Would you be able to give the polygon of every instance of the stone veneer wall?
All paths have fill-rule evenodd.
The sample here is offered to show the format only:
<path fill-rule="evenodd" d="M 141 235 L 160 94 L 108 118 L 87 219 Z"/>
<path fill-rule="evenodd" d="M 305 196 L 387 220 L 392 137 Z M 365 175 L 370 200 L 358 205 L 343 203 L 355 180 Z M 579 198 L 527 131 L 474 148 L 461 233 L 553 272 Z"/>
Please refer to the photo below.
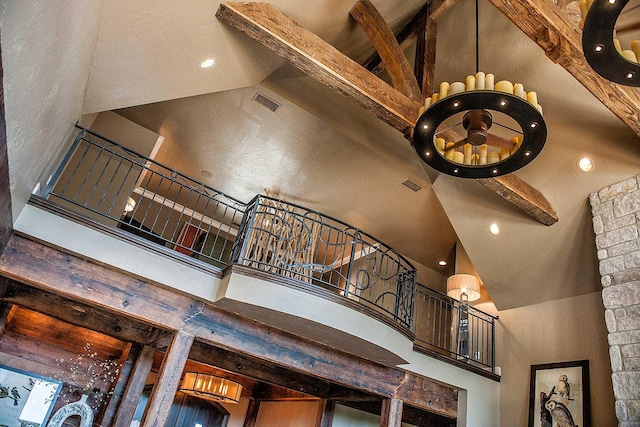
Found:
<path fill-rule="evenodd" d="M 605 318 L 608 331 L 614 393 L 616 401 L 615 408 L 620 427 L 640 427 L 640 421 L 640 182 L 640 175 L 634 177 L 591 194 L 590 199 L 603 290 L 602 294 L 605 310 Z"/>

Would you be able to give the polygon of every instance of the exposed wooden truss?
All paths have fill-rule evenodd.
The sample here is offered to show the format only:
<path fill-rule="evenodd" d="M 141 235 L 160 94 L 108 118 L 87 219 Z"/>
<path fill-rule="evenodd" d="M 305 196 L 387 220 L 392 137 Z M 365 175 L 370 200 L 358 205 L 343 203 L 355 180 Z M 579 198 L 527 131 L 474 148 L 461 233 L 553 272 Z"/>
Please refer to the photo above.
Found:
<path fill-rule="evenodd" d="M 267 2 L 246 2 L 238 3 L 226 2 L 220 4 L 216 16 L 265 46 L 320 82 L 347 96 L 359 105 L 401 132 L 411 129 L 416 121 L 421 103 L 410 99 L 368 71 L 359 64 L 346 56 L 314 34 L 298 25 L 289 17 Z"/>
<path fill-rule="evenodd" d="M 270 49 L 312 77 L 347 96 L 374 115 L 405 134 L 410 139 L 421 104 L 396 88 L 392 87 L 312 33 L 301 27 L 290 18 L 269 3 L 261 2 L 225 2 L 220 5 L 216 16 Z M 406 58 L 399 57 L 401 50 L 396 39 L 390 40 L 391 31 L 368 0 L 359 0 L 350 11 L 365 28 L 394 79 L 394 84 L 415 99 L 415 77 L 407 75 Z M 436 23 L 433 17 L 439 17 L 455 0 L 443 0 L 434 2 L 421 10 L 420 15 L 410 23 L 403 33 L 407 39 L 414 32 L 421 39 L 418 44 L 418 58 L 425 64 L 418 83 L 423 93 L 433 89 L 433 67 L 435 56 Z M 544 224 L 550 225 L 548 212 L 550 205 L 541 193 L 520 179 L 509 179 L 509 186 L 505 186 L 497 179 L 489 188 Z M 537 197 L 521 197 L 536 193 Z M 542 219 L 537 215 L 542 212 Z"/>

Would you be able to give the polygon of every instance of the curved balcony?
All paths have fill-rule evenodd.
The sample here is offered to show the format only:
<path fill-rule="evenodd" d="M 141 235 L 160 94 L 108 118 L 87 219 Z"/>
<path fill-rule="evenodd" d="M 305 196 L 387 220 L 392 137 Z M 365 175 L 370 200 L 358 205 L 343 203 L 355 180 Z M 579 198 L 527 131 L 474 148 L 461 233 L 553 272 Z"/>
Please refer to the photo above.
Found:
<path fill-rule="evenodd" d="M 287 280 L 358 309 L 389 324 L 414 341 L 416 348 L 431 352 L 436 357 L 473 363 L 484 369 L 493 367 L 493 318 L 477 315 L 473 309 L 415 283 L 415 269 L 404 257 L 374 237 L 335 218 L 277 198 L 259 195 L 246 204 L 86 129 L 78 126 L 79 132 L 67 154 L 42 196 L 59 206 L 105 225 L 137 235 L 136 239 L 184 261 L 212 271 L 221 271 L 230 265 L 240 265 L 272 276 L 276 280 Z M 479 337 L 468 338 L 476 331 L 461 326 L 482 324 L 482 345 L 469 350 L 469 342 L 476 347 Z"/>

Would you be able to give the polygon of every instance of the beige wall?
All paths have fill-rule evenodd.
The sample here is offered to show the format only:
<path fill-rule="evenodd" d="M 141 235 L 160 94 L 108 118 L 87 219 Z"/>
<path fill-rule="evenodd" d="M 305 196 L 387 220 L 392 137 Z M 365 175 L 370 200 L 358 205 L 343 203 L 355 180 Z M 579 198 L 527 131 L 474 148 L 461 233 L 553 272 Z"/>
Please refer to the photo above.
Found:
<path fill-rule="evenodd" d="M 541 364 L 588 359 L 590 371 L 590 386 L 592 425 L 599 427 L 618 426 L 615 413 L 604 311 L 600 291 L 586 295 L 499 312 L 499 320 L 496 327 L 497 337 L 497 364 L 502 369 L 500 415 L 501 426 L 523 426 L 528 423 L 530 365 Z"/>
<path fill-rule="evenodd" d="M 37 2 L 25 1 L 6 1 L 1 28 L 9 166 L 11 173 L 11 186 L 13 218 L 17 219 L 32 190 L 39 183 L 43 187 L 48 176 L 57 165 L 62 154 L 68 145 L 74 124 L 80 117 L 91 60 L 96 42 L 102 0 L 46 0 Z"/>
<path fill-rule="evenodd" d="M 316 420 L 318 413 L 319 401 L 290 401 L 288 402 L 261 402 L 256 423 L 256 427 L 274 427 L 272 426 L 285 427 L 312 426 L 316 424 Z"/>

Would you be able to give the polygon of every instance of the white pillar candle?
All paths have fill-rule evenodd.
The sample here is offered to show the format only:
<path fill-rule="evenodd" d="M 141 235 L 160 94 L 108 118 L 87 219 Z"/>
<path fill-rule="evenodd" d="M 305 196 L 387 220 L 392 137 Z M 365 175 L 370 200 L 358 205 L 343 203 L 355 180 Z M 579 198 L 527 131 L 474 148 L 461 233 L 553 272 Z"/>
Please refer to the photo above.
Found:
<path fill-rule="evenodd" d="M 583 22 L 587 14 L 588 8 L 586 0 L 580 0 L 579 5 L 582 18 L 582 20 Z"/>
<path fill-rule="evenodd" d="M 622 56 L 629 61 L 636 63 L 638 62 L 636 55 L 632 50 L 623 50 L 622 52 Z"/>
<path fill-rule="evenodd" d="M 503 92 L 513 94 L 513 85 L 510 81 L 503 80 L 496 83 L 495 82 L 494 90 Z"/>
<path fill-rule="evenodd" d="M 517 137 L 513 137 L 511 138 L 511 142 L 514 144 L 511 150 L 510 151 L 511 154 L 513 154 L 518 150 L 521 145 L 523 137 L 521 136 Z"/>
<path fill-rule="evenodd" d="M 431 107 L 430 106 L 432 102 L 432 97 L 429 97 L 425 99 L 424 104 L 425 108 Z"/>
<path fill-rule="evenodd" d="M 497 152 L 489 152 L 487 156 L 487 164 L 489 164 L 496 163 L 500 161 L 500 153 L 496 151 Z"/>
<path fill-rule="evenodd" d="M 485 81 L 485 89 L 488 90 L 494 90 L 494 75 L 492 74 L 486 74 Z"/>
<path fill-rule="evenodd" d="M 449 87 L 449 83 L 447 82 L 442 82 L 440 85 L 440 98 L 444 98 L 447 96 L 448 96 Z"/>
<path fill-rule="evenodd" d="M 451 147 L 455 144 L 454 143 L 450 141 L 451 142 L 447 142 L 446 147 L 447 149 L 445 153 L 445 158 L 447 158 L 449 160 L 453 160 L 455 150 L 450 148 Z"/>
<path fill-rule="evenodd" d="M 449 95 L 452 95 L 466 91 L 465 90 L 465 84 L 461 82 L 454 82 L 450 84 L 449 89 Z"/>
<path fill-rule="evenodd" d="M 424 114 L 425 108 L 424 106 L 423 106 L 421 107 L 420 107 L 418 116 L 422 116 L 423 112 Z"/>
<path fill-rule="evenodd" d="M 617 51 L 621 54 L 622 52 L 621 46 L 619 41 L 616 37 L 614 40 L 614 45 Z"/>
<path fill-rule="evenodd" d="M 501 148 L 500 155 L 500 160 L 504 160 L 511 155 L 509 150 L 505 148 Z"/>
<path fill-rule="evenodd" d="M 523 85 L 519 83 L 516 83 L 514 86 L 513 90 L 514 90 L 513 94 L 521 98 L 526 99 L 526 95 L 524 91 Z"/>
<path fill-rule="evenodd" d="M 485 81 L 486 77 L 484 72 L 480 72 L 476 73 L 476 90 L 481 90 L 485 89 Z"/>
<path fill-rule="evenodd" d="M 454 152 L 453 158 L 453 162 L 461 164 L 465 163 L 464 162 L 464 154 L 461 152 L 453 150 Z"/>
<path fill-rule="evenodd" d="M 640 58 L 640 41 L 638 40 L 633 40 L 631 44 L 631 48 L 633 52 L 634 52 L 637 58 Z"/>
<path fill-rule="evenodd" d="M 466 86 L 465 90 L 468 91 L 472 91 L 476 89 L 476 80 L 474 76 L 473 76 L 470 75 L 466 77 Z"/>
<path fill-rule="evenodd" d="M 478 164 L 481 165 L 485 165 L 487 164 L 488 146 L 489 145 L 485 144 L 479 146 L 479 155 Z"/>
<path fill-rule="evenodd" d="M 537 95 L 537 93 L 532 91 L 527 93 L 527 98 L 528 102 L 535 106 L 538 104 Z"/>
<path fill-rule="evenodd" d="M 466 165 L 471 165 L 472 155 L 473 149 L 472 145 L 468 143 L 464 145 L 463 152 L 464 155 L 463 162 Z"/>
<path fill-rule="evenodd" d="M 437 139 L 436 137 L 435 145 L 437 150 L 442 153 L 445 149 L 445 139 L 443 138 L 438 137 Z"/>
<path fill-rule="evenodd" d="M 432 103 L 436 103 L 440 98 L 440 94 L 436 92 L 436 93 L 433 94 L 431 98 L 432 98 Z"/>

